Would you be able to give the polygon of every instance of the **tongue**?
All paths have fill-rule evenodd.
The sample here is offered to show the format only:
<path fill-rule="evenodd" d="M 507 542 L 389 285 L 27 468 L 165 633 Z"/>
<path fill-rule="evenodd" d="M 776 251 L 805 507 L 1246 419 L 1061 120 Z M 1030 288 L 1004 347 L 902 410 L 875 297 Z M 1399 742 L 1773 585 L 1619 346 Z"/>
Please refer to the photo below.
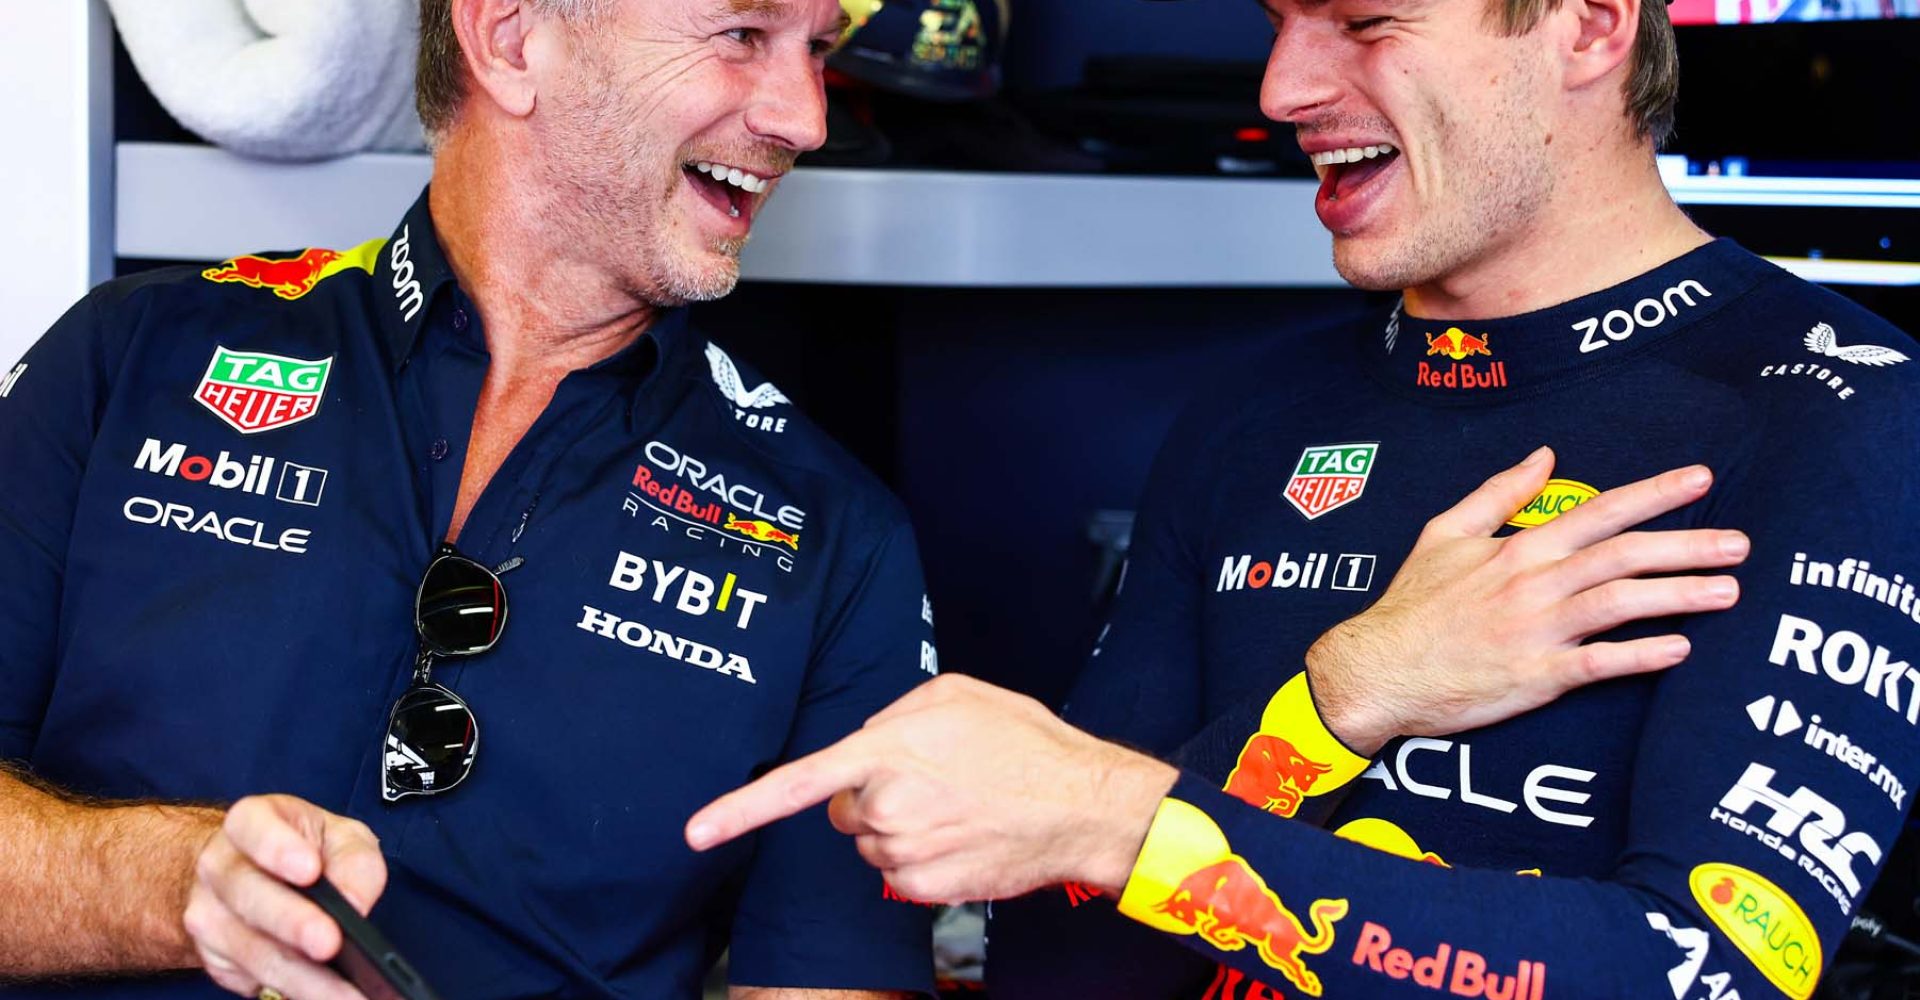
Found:
<path fill-rule="evenodd" d="M 1346 164 L 1330 176 L 1334 185 L 1331 193 L 1335 198 L 1345 197 L 1369 181 L 1387 167 L 1391 160 L 1399 154 L 1395 152 Z"/>

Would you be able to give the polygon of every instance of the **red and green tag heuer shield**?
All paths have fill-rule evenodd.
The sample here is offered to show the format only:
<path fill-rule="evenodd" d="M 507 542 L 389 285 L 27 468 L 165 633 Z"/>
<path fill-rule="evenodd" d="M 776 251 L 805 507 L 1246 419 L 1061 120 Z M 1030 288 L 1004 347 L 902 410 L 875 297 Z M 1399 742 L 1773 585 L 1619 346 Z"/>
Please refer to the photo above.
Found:
<path fill-rule="evenodd" d="M 311 361 L 263 353 L 238 352 L 218 347 L 194 397 L 227 424 L 245 435 L 286 427 L 315 415 L 320 405 L 333 358 Z"/>
<path fill-rule="evenodd" d="M 1307 519 L 1311 520 L 1356 500 L 1361 496 L 1370 474 L 1378 447 L 1378 443 L 1352 443 L 1326 446 L 1311 446 L 1305 449 L 1284 492 L 1287 501 Z"/>

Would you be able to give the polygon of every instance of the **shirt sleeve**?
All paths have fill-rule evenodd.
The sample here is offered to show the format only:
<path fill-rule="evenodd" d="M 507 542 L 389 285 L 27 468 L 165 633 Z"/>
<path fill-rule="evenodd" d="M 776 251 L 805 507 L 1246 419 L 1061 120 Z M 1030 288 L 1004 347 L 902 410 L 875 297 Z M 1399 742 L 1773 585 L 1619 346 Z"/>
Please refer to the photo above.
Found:
<path fill-rule="evenodd" d="M 734 984 L 764 987 L 932 991 L 931 907 L 893 897 L 880 874 L 860 857 L 852 839 L 833 830 L 823 804 L 761 830 L 733 923 L 729 975 Z M 903 516 L 874 550 L 832 620 L 824 624 L 824 640 L 817 643 L 783 759 L 791 760 L 822 749 L 860 728 L 868 718 L 937 672 L 931 610 L 912 533 Z"/>
<path fill-rule="evenodd" d="M 1754 551 L 1739 572 L 1744 596 L 1735 610 L 1684 620 L 1693 656 L 1660 678 L 1642 729 L 1630 801 L 1628 843 L 1607 879 L 1524 877 L 1505 872 L 1443 868 L 1397 858 L 1261 811 L 1188 772 L 1161 804 L 1118 907 L 1124 915 L 1228 966 L 1226 974 L 1311 996 L 1427 997 L 1442 994 L 1523 1000 L 1580 997 L 1809 997 L 1900 831 L 1920 762 L 1920 671 L 1908 663 L 1920 641 L 1913 589 L 1902 574 L 1920 565 L 1920 538 L 1906 522 L 1909 498 L 1920 494 L 1920 431 L 1910 393 L 1902 405 L 1862 408 L 1768 435 L 1766 448 L 1733 476 L 1708 520 L 1748 531 Z"/>
<path fill-rule="evenodd" d="M 61 593 L 67 551 L 81 482 L 110 387 L 114 365 L 102 330 L 98 291 L 72 308 L 15 364 L 0 371 L 0 567 L 4 567 L 4 586 L 0 586 L 0 760 L 30 757 L 51 690 L 58 653 Z"/>

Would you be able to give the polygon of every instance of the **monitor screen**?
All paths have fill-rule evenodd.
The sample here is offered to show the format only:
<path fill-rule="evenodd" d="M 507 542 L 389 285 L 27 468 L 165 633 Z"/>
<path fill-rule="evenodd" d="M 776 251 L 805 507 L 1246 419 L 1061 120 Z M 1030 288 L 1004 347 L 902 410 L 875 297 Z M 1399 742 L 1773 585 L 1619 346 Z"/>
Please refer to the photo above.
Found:
<path fill-rule="evenodd" d="M 1670 18 L 1675 25 L 1740 24 L 1847 20 L 1875 20 L 1895 18 L 1920 18 L 1920 0 L 1674 0 L 1669 6 Z"/>

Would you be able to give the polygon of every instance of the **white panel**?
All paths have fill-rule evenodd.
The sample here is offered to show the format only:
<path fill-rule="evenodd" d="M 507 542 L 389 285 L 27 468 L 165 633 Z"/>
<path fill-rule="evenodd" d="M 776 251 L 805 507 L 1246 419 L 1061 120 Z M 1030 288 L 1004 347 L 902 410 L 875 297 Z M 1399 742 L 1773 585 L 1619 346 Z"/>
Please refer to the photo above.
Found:
<path fill-rule="evenodd" d="M 111 270 L 111 41 L 109 20 L 101 0 L 9 3 L 4 23 L 11 43 L 0 61 L 0 94 L 6 95 L 8 151 L 0 159 L 0 261 L 0 368 L 9 368 L 54 320 Z"/>

